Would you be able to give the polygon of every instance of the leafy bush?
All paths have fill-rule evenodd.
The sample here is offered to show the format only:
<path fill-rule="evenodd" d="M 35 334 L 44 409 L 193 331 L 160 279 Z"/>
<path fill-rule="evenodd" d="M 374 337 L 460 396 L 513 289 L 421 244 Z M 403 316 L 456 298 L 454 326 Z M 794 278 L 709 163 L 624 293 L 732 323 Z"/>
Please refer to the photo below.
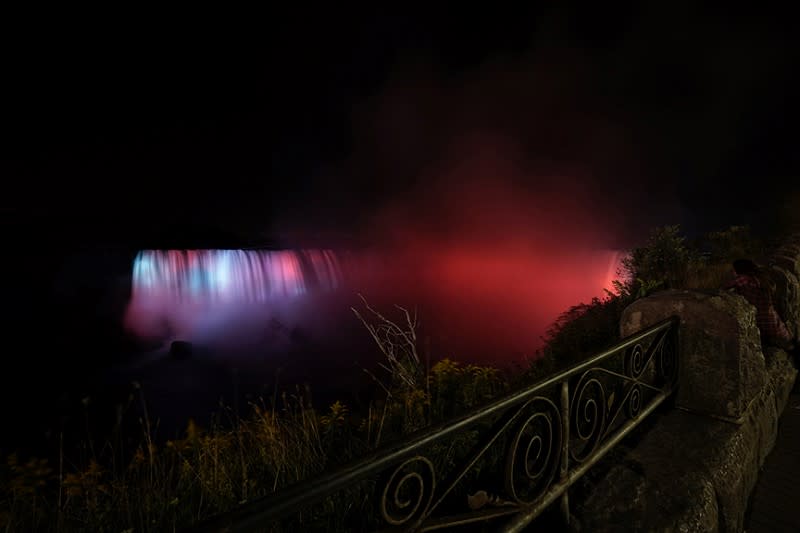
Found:
<path fill-rule="evenodd" d="M 680 233 L 680 229 L 678 225 L 656 228 L 650 235 L 646 243 L 643 247 L 634 248 L 628 256 L 622 260 L 623 271 L 628 281 L 628 293 L 636 295 L 642 287 L 646 287 L 646 292 L 650 292 L 656 288 L 675 288 L 684 279 L 692 261 L 697 259 L 686 244 L 686 239 Z"/>
<path fill-rule="evenodd" d="M 585 359 L 616 343 L 619 339 L 619 321 L 623 310 L 633 300 L 629 296 L 609 293 L 605 298 L 595 298 L 588 304 L 583 303 L 572 307 L 560 315 L 546 333 L 543 347 L 537 351 L 537 355 L 526 375 L 527 380 L 539 379 Z"/>
<path fill-rule="evenodd" d="M 591 356 L 619 341 L 619 323 L 623 310 L 635 300 L 645 297 L 659 290 L 672 289 L 717 290 L 730 278 L 732 260 L 739 257 L 756 257 L 764 253 L 766 246 L 745 226 L 733 226 L 726 230 L 709 233 L 692 242 L 682 235 L 680 226 L 672 225 L 653 229 L 643 246 L 634 248 L 623 258 L 618 280 L 613 281 L 614 292 L 607 291 L 605 298 L 595 298 L 589 303 L 575 305 L 560 315 L 543 338 L 544 344 L 524 376 L 526 380 L 538 379 Z"/>

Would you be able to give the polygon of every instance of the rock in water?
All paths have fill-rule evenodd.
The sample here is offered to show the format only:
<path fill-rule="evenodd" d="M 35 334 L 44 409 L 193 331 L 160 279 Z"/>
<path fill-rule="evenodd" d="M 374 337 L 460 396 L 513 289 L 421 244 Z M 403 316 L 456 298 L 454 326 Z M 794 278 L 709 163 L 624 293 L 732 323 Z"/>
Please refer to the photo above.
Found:
<path fill-rule="evenodd" d="M 170 346 L 170 356 L 174 359 L 182 360 L 186 359 L 190 357 L 192 352 L 192 346 L 191 342 L 178 340 L 172 342 Z"/>

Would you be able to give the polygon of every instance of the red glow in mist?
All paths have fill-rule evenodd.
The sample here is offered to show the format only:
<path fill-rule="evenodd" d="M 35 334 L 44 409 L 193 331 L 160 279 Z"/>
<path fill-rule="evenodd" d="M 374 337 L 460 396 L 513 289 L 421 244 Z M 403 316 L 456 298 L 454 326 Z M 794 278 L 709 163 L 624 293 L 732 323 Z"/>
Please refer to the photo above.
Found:
<path fill-rule="evenodd" d="M 604 289 L 609 289 L 619 267 L 620 253 L 614 249 L 619 236 L 614 231 L 614 218 L 605 210 L 603 198 L 584 188 L 578 180 L 567 177 L 540 177 L 523 171 L 524 163 L 512 147 L 489 137 L 466 140 L 441 164 L 431 168 L 418 187 L 387 206 L 376 216 L 372 232 L 373 241 L 383 243 L 382 253 L 392 261 L 384 287 L 373 290 L 373 296 L 383 303 L 393 302 L 408 307 L 418 305 L 423 311 L 423 325 L 444 356 L 501 363 L 533 355 L 547 329 L 560 314 L 574 305 L 604 296 Z"/>

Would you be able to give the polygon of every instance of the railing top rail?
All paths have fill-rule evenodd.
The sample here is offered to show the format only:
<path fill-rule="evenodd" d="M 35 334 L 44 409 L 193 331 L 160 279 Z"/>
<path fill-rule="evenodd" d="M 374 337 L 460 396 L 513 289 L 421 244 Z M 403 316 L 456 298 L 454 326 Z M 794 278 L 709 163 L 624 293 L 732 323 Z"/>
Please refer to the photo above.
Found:
<path fill-rule="evenodd" d="M 413 456 L 429 444 L 534 397 L 540 391 L 590 369 L 595 365 L 646 338 L 677 324 L 678 317 L 670 317 L 620 341 L 615 345 L 586 360 L 464 414 L 417 431 L 397 441 L 377 449 L 350 463 L 331 470 L 317 477 L 296 483 L 281 490 L 277 493 L 269 494 L 247 503 L 229 512 L 213 517 L 190 531 L 216 531 L 234 522 L 244 529 L 262 523 L 267 519 L 279 518 L 298 505 L 314 503 L 329 493 L 342 489 L 355 481 L 381 472 L 393 464 Z"/>

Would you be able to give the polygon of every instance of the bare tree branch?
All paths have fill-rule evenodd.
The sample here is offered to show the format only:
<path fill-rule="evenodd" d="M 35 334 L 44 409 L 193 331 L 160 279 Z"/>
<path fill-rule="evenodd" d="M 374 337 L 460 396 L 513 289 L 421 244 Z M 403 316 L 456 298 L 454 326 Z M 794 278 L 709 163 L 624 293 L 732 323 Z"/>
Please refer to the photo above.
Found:
<path fill-rule="evenodd" d="M 373 323 L 369 322 L 356 308 L 351 309 L 370 334 L 386 358 L 386 364 L 378 365 L 388 372 L 397 381 L 404 386 L 412 389 L 420 385 L 424 375 L 416 345 L 417 340 L 416 329 L 418 321 L 416 308 L 413 315 L 405 308 L 395 304 L 395 308 L 402 312 L 405 324 L 401 325 L 385 316 L 370 305 L 362 295 L 358 294 L 365 307 L 372 315 Z"/>

